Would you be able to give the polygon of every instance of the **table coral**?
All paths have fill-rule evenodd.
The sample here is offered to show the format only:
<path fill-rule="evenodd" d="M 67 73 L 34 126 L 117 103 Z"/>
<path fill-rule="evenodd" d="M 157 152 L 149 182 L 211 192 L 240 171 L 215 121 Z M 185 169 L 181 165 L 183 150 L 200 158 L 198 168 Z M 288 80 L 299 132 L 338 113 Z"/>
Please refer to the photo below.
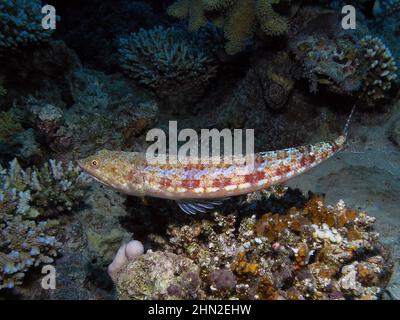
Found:
<path fill-rule="evenodd" d="M 234 299 L 378 299 L 391 273 L 392 263 L 389 253 L 380 243 L 372 227 L 375 219 L 365 213 L 346 208 L 344 202 L 340 201 L 334 206 L 326 205 L 323 197 L 310 194 L 307 201 L 301 206 L 285 209 L 283 215 L 268 211 L 260 216 L 245 216 L 240 219 L 237 214 L 223 215 L 217 212 L 208 217 L 182 225 L 171 224 L 163 241 L 157 238 L 157 243 L 161 250 L 156 255 L 174 255 L 175 259 L 182 259 L 199 268 L 198 275 L 201 281 L 194 294 L 183 295 L 183 298 Z M 124 274 L 124 278 L 118 281 L 118 288 L 123 288 L 123 298 L 138 299 L 136 295 L 127 293 L 127 283 L 134 293 L 141 284 L 146 283 L 146 288 L 153 288 L 160 283 L 165 283 L 164 276 L 152 274 L 150 278 L 147 272 L 153 268 L 137 268 L 132 263 Z M 141 290 L 140 298 L 156 298 L 167 299 L 176 298 L 175 293 L 164 290 L 162 295 L 154 295 L 154 289 L 149 291 Z M 152 255 L 142 255 L 139 259 L 155 261 Z M 167 285 L 180 284 L 172 278 L 168 277 Z M 182 294 L 183 290 L 172 290 Z M 280 199 L 286 199 L 285 193 Z"/>
<path fill-rule="evenodd" d="M 42 6 L 41 1 L 37 0 L 2 0 L 0 3 L 0 52 L 5 50 L 16 49 L 23 46 L 44 41 L 51 35 L 52 30 L 44 30 L 41 23 L 43 16 L 41 12 Z"/>
<path fill-rule="evenodd" d="M 158 97 L 164 101 L 168 102 L 170 108 L 178 108 L 188 103 L 195 102 L 203 93 L 212 78 L 216 76 L 216 67 L 212 56 L 211 51 L 207 50 L 207 46 L 194 36 L 189 35 L 183 31 L 173 27 L 168 28 L 160 27 L 156 27 L 148 30 L 143 29 L 120 39 L 120 45 L 119 50 L 122 66 L 127 75 L 138 81 L 141 84 L 148 88 Z"/>
<path fill-rule="evenodd" d="M 248 40 L 252 38 L 259 27 L 267 36 L 272 36 L 285 34 L 288 30 L 288 18 L 276 12 L 274 6 L 289 3 L 293 1 L 277 0 L 179 0 L 170 6 L 168 10 L 169 14 L 177 18 L 189 18 L 189 30 L 196 31 L 210 21 L 222 28 L 228 41 L 225 48 L 229 54 L 234 54 L 244 49 Z"/>

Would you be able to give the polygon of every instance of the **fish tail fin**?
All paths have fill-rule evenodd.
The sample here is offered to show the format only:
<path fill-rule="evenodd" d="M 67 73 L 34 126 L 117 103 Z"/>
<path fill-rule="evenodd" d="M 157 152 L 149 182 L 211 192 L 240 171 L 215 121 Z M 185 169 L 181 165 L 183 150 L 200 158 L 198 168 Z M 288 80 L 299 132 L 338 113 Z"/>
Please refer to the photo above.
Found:
<path fill-rule="evenodd" d="M 354 105 L 348 117 L 343 130 L 343 134 L 342 134 L 346 141 L 348 140 L 349 133 L 351 121 L 356 108 L 356 105 Z"/>

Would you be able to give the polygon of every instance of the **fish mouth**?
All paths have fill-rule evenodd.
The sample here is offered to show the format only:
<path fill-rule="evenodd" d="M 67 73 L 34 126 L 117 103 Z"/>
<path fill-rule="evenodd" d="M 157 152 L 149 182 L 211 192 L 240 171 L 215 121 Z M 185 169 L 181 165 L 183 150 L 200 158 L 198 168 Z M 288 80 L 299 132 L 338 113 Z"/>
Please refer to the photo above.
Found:
<path fill-rule="evenodd" d="M 88 174 L 90 177 L 101 184 L 105 185 L 111 188 L 113 187 L 108 183 L 103 180 L 100 179 L 93 171 L 93 170 L 88 169 L 84 164 L 82 160 L 78 160 L 77 163 L 81 170 Z"/>

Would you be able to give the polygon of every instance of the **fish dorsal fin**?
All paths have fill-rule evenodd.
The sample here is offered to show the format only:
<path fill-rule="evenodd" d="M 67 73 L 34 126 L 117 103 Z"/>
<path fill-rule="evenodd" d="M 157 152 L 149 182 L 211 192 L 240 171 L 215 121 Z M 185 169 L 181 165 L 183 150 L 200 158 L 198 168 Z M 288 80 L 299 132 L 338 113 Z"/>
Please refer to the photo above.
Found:
<path fill-rule="evenodd" d="M 224 199 L 216 199 L 212 200 L 185 200 L 177 201 L 178 206 L 182 209 L 181 210 L 187 214 L 191 215 L 195 215 L 198 213 L 205 213 L 210 210 L 211 210 L 220 205 L 223 203 Z"/>

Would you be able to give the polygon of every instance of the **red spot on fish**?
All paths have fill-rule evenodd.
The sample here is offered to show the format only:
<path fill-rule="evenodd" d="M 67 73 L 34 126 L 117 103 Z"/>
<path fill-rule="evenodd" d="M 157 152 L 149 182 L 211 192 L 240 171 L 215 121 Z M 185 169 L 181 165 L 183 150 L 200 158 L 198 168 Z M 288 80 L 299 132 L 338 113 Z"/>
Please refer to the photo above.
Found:
<path fill-rule="evenodd" d="M 172 183 L 173 182 L 169 179 L 167 178 L 162 178 L 160 182 L 160 185 L 167 188 L 170 187 L 171 187 Z"/>
<path fill-rule="evenodd" d="M 283 176 L 290 172 L 291 170 L 290 166 L 281 166 L 276 169 L 276 175 L 279 176 Z"/>
<path fill-rule="evenodd" d="M 218 179 L 214 180 L 212 185 L 217 188 L 221 188 L 231 185 L 231 179 L 227 178 L 223 178 L 225 179 Z"/>
<path fill-rule="evenodd" d="M 300 164 L 303 168 L 304 167 L 308 166 L 315 162 L 316 158 L 315 155 L 311 155 L 309 156 L 305 156 L 300 160 Z"/>
<path fill-rule="evenodd" d="M 182 187 L 188 189 L 198 188 L 200 185 L 200 181 L 198 180 L 183 180 L 181 183 Z"/>

